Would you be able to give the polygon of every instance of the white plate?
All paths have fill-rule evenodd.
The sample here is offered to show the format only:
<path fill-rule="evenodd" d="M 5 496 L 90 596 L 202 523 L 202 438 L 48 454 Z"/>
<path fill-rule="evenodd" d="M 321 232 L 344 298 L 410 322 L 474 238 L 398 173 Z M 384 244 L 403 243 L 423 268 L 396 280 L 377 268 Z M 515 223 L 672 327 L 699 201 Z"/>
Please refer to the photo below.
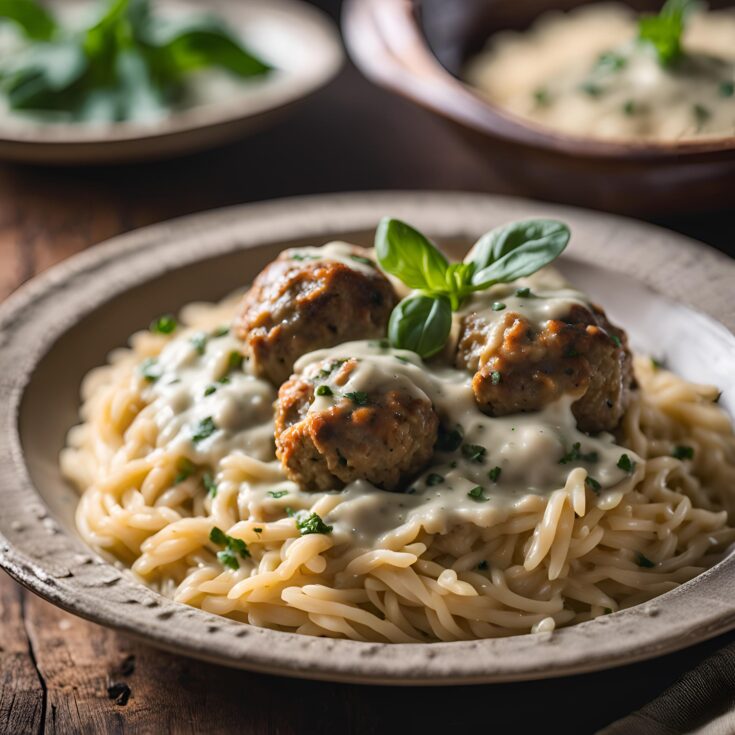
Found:
<path fill-rule="evenodd" d="M 630 333 L 635 346 L 663 358 L 685 378 L 718 384 L 724 391 L 722 402 L 731 415 L 735 408 L 735 339 L 734 262 L 696 242 L 654 227 L 606 215 L 513 199 L 467 194 L 394 192 L 310 197 L 250 205 L 181 219 L 122 236 L 66 261 L 30 282 L 0 307 L 0 468 L 0 565 L 29 588 L 58 605 L 104 625 L 118 628 L 160 647 L 231 666 L 295 676 L 374 683 L 451 684 L 542 678 L 612 667 L 682 648 L 735 627 L 735 559 L 732 555 L 702 575 L 675 590 L 642 605 L 548 634 L 454 643 L 378 644 L 322 639 L 251 627 L 167 600 L 85 548 L 74 530 L 73 512 L 78 496 L 61 478 L 57 460 L 67 429 L 77 421 L 81 376 L 157 314 L 173 311 L 190 301 L 217 299 L 246 282 L 283 247 L 341 238 L 369 245 L 378 219 L 386 214 L 403 218 L 456 250 L 465 249 L 480 233 L 500 223 L 529 216 L 557 216 L 572 225 L 573 238 L 560 266 L 575 283 L 589 290 Z"/>
<path fill-rule="evenodd" d="M 206 94 L 202 104 L 172 113 L 169 117 L 152 123 L 117 123 L 102 125 L 41 122 L 4 112 L 0 120 L 0 158 L 37 163 L 74 164 L 125 162 L 166 157 L 200 150 L 246 136 L 267 125 L 289 107 L 327 83 L 339 70 L 344 57 L 337 30 L 328 18 L 316 8 L 298 0 L 165 0 L 156 4 L 156 12 L 173 14 L 211 12 L 217 14 L 239 33 L 250 48 L 276 69 L 262 78 L 217 86 L 221 91 Z M 51 10 L 64 6 L 64 17 L 89 7 L 92 0 L 53 1 Z"/>

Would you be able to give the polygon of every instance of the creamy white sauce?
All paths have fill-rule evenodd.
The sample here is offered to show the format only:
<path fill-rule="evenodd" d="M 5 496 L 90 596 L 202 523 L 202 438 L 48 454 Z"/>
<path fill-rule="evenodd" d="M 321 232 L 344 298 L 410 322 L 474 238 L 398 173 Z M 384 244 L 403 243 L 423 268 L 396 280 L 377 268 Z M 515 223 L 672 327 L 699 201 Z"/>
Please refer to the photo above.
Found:
<path fill-rule="evenodd" d="M 683 42 L 686 57 L 670 67 L 661 66 L 651 46 L 637 42 L 637 17 L 624 5 L 594 4 L 567 13 L 555 12 L 544 15 L 525 33 L 504 32 L 491 38 L 487 50 L 471 62 L 466 78 L 499 105 L 524 118 L 570 134 L 611 139 L 641 139 L 666 140 L 735 134 L 735 95 L 731 86 L 735 83 L 735 11 L 698 12 L 688 20 Z"/>
<path fill-rule="evenodd" d="M 355 253 L 355 246 L 342 241 L 333 241 L 317 247 L 302 247 L 294 248 L 284 251 L 286 256 L 299 260 L 326 260 L 339 262 L 353 269 L 369 275 L 375 275 L 377 268 L 373 250 L 367 250 L 367 256 L 360 253 Z"/>

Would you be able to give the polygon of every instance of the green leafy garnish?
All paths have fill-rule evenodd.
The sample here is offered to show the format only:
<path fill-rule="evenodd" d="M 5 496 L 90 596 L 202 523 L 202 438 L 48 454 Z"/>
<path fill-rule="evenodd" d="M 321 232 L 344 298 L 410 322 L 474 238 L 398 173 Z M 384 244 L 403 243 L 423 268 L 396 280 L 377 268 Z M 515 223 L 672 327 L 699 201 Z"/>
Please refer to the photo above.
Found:
<path fill-rule="evenodd" d="M 440 425 L 436 445 L 436 450 L 444 452 L 452 452 L 457 450 L 462 445 L 464 434 L 462 427 L 458 425 L 451 429 L 447 429 L 442 425 Z"/>
<path fill-rule="evenodd" d="M 422 234 L 407 224 L 396 219 L 384 218 L 376 230 L 375 247 L 379 263 L 383 270 L 399 279 L 410 288 L 417 292 L 403 299 L 390 315 L 388 334 L 392 346 L 411 350 L 427 359 L 442 349 L 450 333 L 453 314 L 473 292 L 485 290 L 498 283 L 507 283 L 531 274 L 553 261 L 567 245 L 570 235 L 567 225 L 551 220 L 528 220 L 512 223 L 489 232 L 479 239 L 463 262 L 452 263 Z"/>
<path fill-rule="evenodd" d="M 517 288 L 514 294 L 518 297 L 524 298 L 528 298 L 532 296 L 531 290 L 529 287 Z"/>
<path fill-rule="evenodd" d="M 268 491 L 268 495 L 273 498 L 278 499 L 288 495 L 289 491 L 287 490 L 281 490 L 277 491 Z"/>
<path fill-rule="evenodd" d="M 155 382 L 162 376 L 162 369 L 155 358 L 147 358 L 140 364 L 140 372 L 147 382 Z"/>
<path fill-rule="evenodd" d="M 204 390 L 203 395 L 206 397 L 216 392 L 217 388 L 215 385 L 209 384 Z"/>
<path fill-rule="evenodd" d="M 369 267 L 375 268 L 376 264 L 370 259 L 366 257 L 354 254 L 352 254 L 348 257 L 353 260 L 364 265 L 371 266 Z"/>
<path fill-rule="evenodd" d="M 497 482 L 499 479 L 502 471 L 502 467 L 496 466 L 491 469 L 488 474 L 489 479 L 493 482 Z"/>
<path fill-rule="evenodd" d="M 538 88 L 533 92 L 533 96 L 534 100 L 539 107 L 548 106 L 551 101 L 551 97 L 548 90 L 542 87 L 543 88 Z"/>
<path fill-rule="evenodd" d="M 693 459 L 694 455 L 694 448 L 690 446 L 682 445 L 678 445 L 674 447 L 672 452 L 672 456 L 680 460 L 689 460 Z"/>
<path fill-rule="evenodd" d="M 204 332 L 199 332 L 191 337 L 190 341 L 196 350 L 199 355 L 204 355 L 206 348 L 207 340 L 207 336 Z"/>
<path fill-rule="evenodd" d="M 251 556 L 246 543 L 242 540 L 228 535 L 215 525 L 210 532 L 209 540 L 216 545 L 225 546 L 224 550 L 217 552 L 217 557 L 222 565 L 232 570 L 238 570 L 240 566 L 238 556 L 244 559 Z"/>
<path fill-rule="evenodd" d="M 637 565 L 643 568 L 651 568 L 655 567 L 655 563 L 649 559 L 643 554 L 640 552 L 636 552 L 635 558 Z"/>
<path fill-rule="evenodd" d="M 655 370 L 659 370 L 664 368 L 665 367 L 664 362 L 656 358 L 652 357 L 650 359 L 652 368 Z"/>
<path fill-rule="evenodd" d="M 471 462 L 481 463 L 483 462 L 487 451 L 486 448 L 480 445 L 464 444 L 462 447 L 462 455 Z"/>
<path fill-rule="evenodd" d="M 353 392 L 348 392 L 343 395 L 348 398 L 354 403 L 360 406 L 364 406 L 368 404 L 369 398 L 368 393 L 361 391 L 355 391 Z"/>
<path fill-rule="evenodd" d="M 733 97 L 735 93 L 735 82 L 726 80 L 721 82 L 718 87 L 718 93 L 720 97 L 727 98 Z"/>
<path fill-rule="evenodd" d="M 174 480 L 174 484 L 178 484 L 189 478 L 196 470 L 195 465 L 187 458 L 183 457 L 178 461 L 177 468 L 177 473 Z"/>
<path fill-rule="evenodd" d="M 192 433 L 192 442 L 197 443 L 211 436 L 217 429 L 212 416 L 203 419 L 196 425 Z"/>
<path fill-rule="evenodd" d="M 500 311 L 505 309 L 506 308 L 506 304 L 502 302 L 494 302 L 491 306 L 492 310 L 495 311 Z"/>
<path fill-rule="evenodd" d="M 322 384 L 316 388 L 315 392 L 317 396 L 333 396 L 333 391 L 328 385 Z"/>
<path fill-rule="evenodd" d="M 585 485 L 596 494 L 600 493 L 602 489 L 601 483 L 594 478 L 588 476 L 585 480 Z"/>
<path fill-rule="evenodd" d="M 302 535 L 315 534 L 327 534 L 332 532 L 333 528 L 332 526 L 325 524 L 321 517 L 317 513 L 312 513 L 305 517 L 297 517 L 296 522 L 298 528 Z"/>
<path fill-rule="evenodd" d="M 207 492 L 211 498 L 216 497 L 218 489 L 215 481 L 213 475 L 209 472 L 205 472 L 203 476 L 203 483 Z"/>
<path fill-rule="evenodd" d="M 467 493 L 468 496 L 476 502 L 486 502 L 490 499 L 484 495 L 484 489 L 480 486 L 476 486 Z"/>
<path fill-rule="evenodd" d="M 0 80 L 10 108 L 40 115 L 45 119 L 83 122 L 148 121 L 165 117 L 171 109 L 186 102 L 186 76 L 197 69 L 216 67 L 242 78 L 266 74 L 271 68 L 252 54 L 223 22 L 210 14 L 166 19 L 153 16 L 150 0 L 108 0 L 90 24 L 81 29 L 65 27 L 35 0 L 0 0 L 0 19 L 12 21 L 29 41 L 28 46 L 6 59 L 0 69 Z"/>
<path fill-rule="evenodd" d="M 213 338 L 220 338 L 228 335 L 230 330 L 229 326 L 223 325 L 219 327 L 212 331 L 211 336 Z"/>
<path fill-rule="evenodd" d="M 581 446 L 580 442 L 575 442 L 570 450 L 561 457 L 558 464 L 568 464 L 576 461 L 580 461 L 588 463 L 595 463 L 599 461 L 599 454 L 595 451 L 584 453 L 581 452 Z"/>
<path fill-rule="evenodd" d="M 627 453 L 623 453 L 620 457 L 617 463 L 617 467 L 624 471 L 628 473 L 632 473 L 635 469 L 636 463 L 632 461 Z"/>
<path fill-rule="evenodd" d="M 686 19 L 688 15 L 697 4 L 691 0 L 667 0 L 658 15 L 644 14 L 638 19 L 638 40 L 651 46 L 655 52 L 660 63 L 665 66 L 669 66 L 683 56 L 682 39 Z"/>
<path fill-rule="evenodd" d="M 441 475 L 436 473 L 431 473 L 426 477 L 426 482 L 427 486 L 435 486 L 444 482 L 445 478 Z"/>
<path fill-rule="evenodd" d="M 170 334 L 177 328 L 177 319 L 172 315 L 168 314 L 159 317 L 151 322 L 150 327 L 150 331 L 161 334 Z"/>

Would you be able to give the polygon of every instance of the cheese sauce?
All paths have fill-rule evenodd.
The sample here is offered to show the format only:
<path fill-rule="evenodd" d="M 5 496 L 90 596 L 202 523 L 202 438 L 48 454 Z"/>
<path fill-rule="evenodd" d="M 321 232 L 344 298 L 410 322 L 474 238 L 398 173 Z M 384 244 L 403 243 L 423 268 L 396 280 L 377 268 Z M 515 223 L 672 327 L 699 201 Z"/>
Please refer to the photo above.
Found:
<path fill-rule="evenodd" d="M 627 6 L 595 4 L 566 13 L 554 12 L 541 17 L 526 33 L 503 32 L 490 39 L 487 50 L 474 59 L 467 68 L 467 80 L 486 94 L 491 101 L 522 117 L 565 133 L 609 139 L 666 141 L 711 136 L 735 135 L 735 10 L 694 13 L 687 22 L 683 40 L 684 56 L 675 63 L 664 67 L 649 44 L 638 42 L 636 17 Z"/>

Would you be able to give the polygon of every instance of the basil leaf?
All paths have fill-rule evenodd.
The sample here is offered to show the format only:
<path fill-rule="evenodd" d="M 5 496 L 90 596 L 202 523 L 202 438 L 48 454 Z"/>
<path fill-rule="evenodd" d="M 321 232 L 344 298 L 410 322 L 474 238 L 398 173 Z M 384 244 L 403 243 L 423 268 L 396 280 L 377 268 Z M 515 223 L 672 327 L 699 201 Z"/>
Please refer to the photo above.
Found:
<path fill-rule="evenodd" d="M 449 266 L 447 259 L 425 236 L 407 224 L 399 220 L 383 217 L 376 231 L 375 246 L 378 260 L 383 270 L 395 276 L 412 289 L 441 292 L 446 290 L 445 274 Z"/>
<path fill-rule="evenodd" d="M 393 311 L 389 321 L 388 332 L 391 343 L 394 347 L 410 350 L 425 358 L 432 356 L 442 349 L 449 335 L 452 322 L 452 312 L 449 300 L 446 296 L 433 297 L 422 294 L 410 296 L 402 300 Z"/>
<path fill-rule="evenodd" d="M 493 230 L 484 235 L 472 248 L 464 262 L 474 264 L 474 272 L 471 279 L 472 290 L 484 289 L 496 283 L 505 283 L 530 275 L 551 262 L 558 257 L 565 248 L 570 238 L 569 228 L 559 221 L 538 219 L 518 221 Z"/>
<path fill-rule="evenodd" d="M 681 41 L 683 34 L 687 15 L 696 7 L 696 3 L 691 0 L 667 0 L 658 15 L 642 15 L 638 22 L 638 38 L 653 47 L 661 64 L 669 65 L 681 57 L 683 52 Z"/>
<path fill-rule="evenodd" d="M 141 33 L 141 41 L 145 44 L 165 53 L 170 64 L 179 72 L 185 72 L 212 66 L 217 66 L 244 78 L 261 75 L 269 71 L 273 68 L 243 47 L 242 43 L 216 18 L 208 15 L 196 18 L 185 18 L 181 20 L 155 20 Z"/>
<path fill-rule="evenodd" d="M 25 36 L 30 39 L 42 41 L 48 41 L 57 29 L 57 25 L 54 19 L 47 10 L 33 0 L 0 0 L 0 20 L 9 20 L 19 26 Z"/>

